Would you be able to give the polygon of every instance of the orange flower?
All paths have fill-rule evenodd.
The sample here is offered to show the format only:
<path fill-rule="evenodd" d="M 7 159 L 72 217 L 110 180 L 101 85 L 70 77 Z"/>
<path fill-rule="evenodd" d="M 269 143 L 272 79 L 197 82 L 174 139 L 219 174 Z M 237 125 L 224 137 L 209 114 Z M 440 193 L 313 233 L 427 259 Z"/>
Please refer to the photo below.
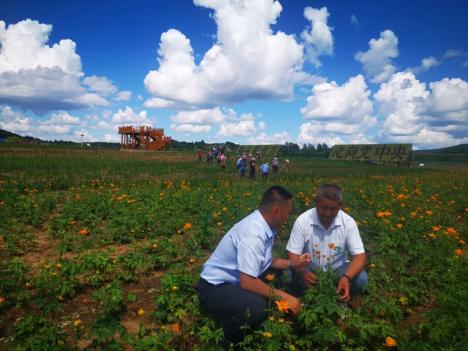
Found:
<path fill-rule="evenodd" d="M 5 300 L 1 295 L 0 298 L 0 306 Z"/>
<path fill-rule="evenodd" d="M 143 308 L 139 308 L 137 312 L 138 316 L 143 316 L 145 314 L 145 310 Z"/>
<path fill-rule="evenodd" d="M 81 229 L 79 232 L 79 234 L 85 236 L 89 234 L 89 231 L 86 229 Z"/>
<path fill-rule="evenodd" d="M 403 226 L 403 224 L 399 223 L 398 222 L 395 226 L 396 228 L 401 229 Z"/>
<path fill-rule="evenodd" d="M 456 229 L 452 227 L 448 227 L 446 230 L 447 233 L 449 234 L 453 234 L 457 233 L 457 230 Z"/>
<path fill-rule="evenodd" d="M 381 211 L 380 211 L 376 213 L 376 217 L 381 218 L 379 217 L 384 217 L 385 215 L 385 213 Z"/>
<path fill-rule="evenodd" d="M 410 213 L 412 214 L 410 214 L 413 218 L 417 216 L 417 214 L 414 210 L 413 212 Z"/>
<path fill-rule="evenodd" d="M 177 323 L 172 323 L 174 324 L 170 324 L 166 326 L 167 330 L 168 330 L 173 333 L 175 334 L 179 334 L 180 332 L 180 325 Z"/>
<path fill-rule="evenodd" d="M 71 220 L 70 223 L 71 225 L 75 225 L 77 223 L 76 220 Z"/>
<path fill-rule="evenodd" d="M 388 211 L 383 212 L 385 213 L 385 216 L 391 216 L 392 214 L 392 212 Z"/>
<path fill-rule="evenodd" d="M 436 239 L 436 235 L 434 233 L 430 233 L 429 235 L 428 233 L 428 237 L 432 239 Z"/>
<path fill-rule="evenodd" d="M 455 255 L 459 256 L 463 256 L 464 252 L 464 250 L 462 249 L 456 249 L 455 251 Z"/>
<path fill-rule="evenodd" d="M 266 280 L 271 282 L 275 280 L 275 274 L 267 274 L 265 277 Z"/>
<path fill-rule="evenodd" d="M 425 210 L 425 214 L 430 216 L 434 213 L 430 210 L 427 210 L 426 212 Z"/>
<path fill-rule="evenodd" d="M 334 243 L 330 243 L 328 246 L 329 248 L 333 250 L 334 249 L 336 245 Z"/>
<path fill-rule="evenodd" d="M 275 302 L 277 306 L 278 311 L 283 312 L 287 312 L 289 309 L 289 304 L 287 300 L 283 300 L 279 301 L 275 301 Z"/>
<path fill-rule="evenodd" d="M 193 225 L 190 223 L 185 223 L 184 228 L 183 226 L 184 230 L 189 230 L 191 229 Z"/>
<path fill-rule="evenodd" d="M 386 337 L 385 341 L 385 345 L 388 347 L 395 347 L 397 344 L 396 340 L 391 337 L 387 336 L 389 337 Z"/>
<path fill-rule="evenodd" d="M 434 226 L 433 225 L 432 230 L 436 232 L 440 230 L 442 228 L 439 226 Z"/>

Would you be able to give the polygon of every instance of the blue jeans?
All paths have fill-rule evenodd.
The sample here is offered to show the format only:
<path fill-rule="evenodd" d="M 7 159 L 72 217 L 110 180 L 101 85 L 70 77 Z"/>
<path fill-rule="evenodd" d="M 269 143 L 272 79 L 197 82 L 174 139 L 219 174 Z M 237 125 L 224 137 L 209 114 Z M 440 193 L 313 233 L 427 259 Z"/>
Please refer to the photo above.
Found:
<path fill-rule="evenodd" d="M 361 294 L 365 287 L 367 286 L 368 282 L 368 276 L 366 271 L 362 270 L 357 277 L 354 278 L 351 283 L 351 288 L 350 290 L 351 294 Z M 336 271 L 338 271 L 340 276 L 344 275 L 345 274 L 350 262 L 345 262 L 342 266 L 337 269 Z"/>

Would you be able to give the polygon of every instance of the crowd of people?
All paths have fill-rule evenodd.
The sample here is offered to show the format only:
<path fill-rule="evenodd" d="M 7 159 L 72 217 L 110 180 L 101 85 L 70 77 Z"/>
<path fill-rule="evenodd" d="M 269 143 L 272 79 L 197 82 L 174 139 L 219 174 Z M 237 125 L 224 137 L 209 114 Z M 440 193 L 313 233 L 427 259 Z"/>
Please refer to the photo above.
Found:
<path fill-rule="evenodd" d="M 255 180 L 257 172 L 258 171 L 263 179 L 268 179 L 270 172 L 270 164 L 268 160 L 263 160 L 263 162 L 259 151 L 257 151 L 254 158 L 252 153 L 239 155 L 236 161 L 236 168 L 241 177 L 246 177 L 248 172 L 248 178 Z M 223 147 L 219 148 L 215 147 L 208 149 L 204 153 L 202 149 L 198 149 L 196 159 L 198 162 L 202 162 L 204 157 L 207 163 L 212 163 L 217 162 L 223 170 L 226 168 L 226 164 L 230 157 L 230 149 Z M 277 174 L 281 172 L 289 173 L 290 167 L 290 160 L 286 158 L 281 168 L 279 158 L 275 157 L 271 160 L 271 169 L 273 174 Z"/>

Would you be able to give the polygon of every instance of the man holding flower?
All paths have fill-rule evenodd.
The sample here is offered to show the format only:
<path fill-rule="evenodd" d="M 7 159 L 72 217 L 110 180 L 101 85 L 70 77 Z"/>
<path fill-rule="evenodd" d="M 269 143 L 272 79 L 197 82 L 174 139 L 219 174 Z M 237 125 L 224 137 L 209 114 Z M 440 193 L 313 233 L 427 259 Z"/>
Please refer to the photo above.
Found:
<path fill-rule="evenodd" d="M 247 325 L 252 329 L 257 329 L 266 318 L 269 298 L 274 298 L 282 300 L 282 309 L 288 309 L 294 314 L 299 313 L 301 306 L 299 299 L 283 291 L 270 287 L 262 278 L 270 267 L 276 269 L 284 270 L 291 268 L 297 268 L 310 262 L 310 254 L 297 255 L 293 261 L 272 257 L 272 250 L 275 237 L 278 230 L 288 219 L 292 208 L 292 196 L 285 188 L 278 186 L 272 186 L 263 195 L 259 208 L 236 224 L 226 233 L 211 256 L 203 266 L 200 280 L 197 287 L 200 306 L 223 325 L 225 346 L 231 342 L 240 342 L 244 336 L 244 331 L 240 328 Z"/>
<path fill-rule="evenodd" d="M 357 225 L 353 218 L 341 210 L 342 202 L 342 191 L 336 184 L 325 184 L 318 188 L 314 201 L 315 207 L 305 212 L 296 219 L 287 245 L 288 257 L 294 263 L 302 254 L 307 253 L 311 255 L 310 265 L 297 267 L 293 272 L 293 284 L 299 294 L 303 292 L 307 286 L 314 285 L 318 282 L 315 272 L 319 269 L 326 271 L 330 269 L 338 273 L 340 278 L 337 284 L 337 292 L 341 301 L 348 302 L 351 293 L 360 293 L 367 284 L 368 278 L 367 274 L 364 270 L 366 263 L 366 255 Z M 348 262 L 348 252 L 352 258 Z"/>

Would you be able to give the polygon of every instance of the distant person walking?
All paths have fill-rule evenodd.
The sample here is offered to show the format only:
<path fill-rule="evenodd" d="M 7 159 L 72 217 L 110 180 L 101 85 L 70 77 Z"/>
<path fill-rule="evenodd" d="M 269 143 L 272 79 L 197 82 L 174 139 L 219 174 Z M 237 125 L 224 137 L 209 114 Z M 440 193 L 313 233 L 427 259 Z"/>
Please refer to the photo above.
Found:
<path fill-rule="evenodd" d="M 260 169 L 262 176 L 263 179 L 268 179 L 269 171 L 269 165 L 267 161 L 260 166 Z"/>
<path fill-rule="evenodd" d="M 255 180 L 256 176 L 256 162 L 255 158 L 251 158 L 250 162 L 249 163 L 249 178 L 253 180 Z"/>
<path fill-rule="evenodd" d="M 226 157 L 223 152 L 222 154 L 221 152 L 220 159 L 220 164 L 222 169 L 225 169 L 226 167 Z"/>
<path fill-rule="evenodd" d="M 277 174 L 279 169 L 279 162 L 277 157 L 274 157 L 272 161 L 272 166 L 273 174 Z"/>
<path fill-rule="evenodd" d="M 236 166 L 237 170 L 240 170 L 240 168 L 242 160 L 242 156 L 239 156 L 239 157 L 236 162 Z"/>
<path fill-rule="evenodd" d="M 197 151 L 197 161 L 202 161 L 202 159 L 203 153 L 201 149 L 199 148 Z"/>
<path fill-rule="evenodd" d="M 241 178 L 246 176 L 247 165 L 247 161 L 245 156 L 242 156 L 240 163 L 239 169 Z"/>

